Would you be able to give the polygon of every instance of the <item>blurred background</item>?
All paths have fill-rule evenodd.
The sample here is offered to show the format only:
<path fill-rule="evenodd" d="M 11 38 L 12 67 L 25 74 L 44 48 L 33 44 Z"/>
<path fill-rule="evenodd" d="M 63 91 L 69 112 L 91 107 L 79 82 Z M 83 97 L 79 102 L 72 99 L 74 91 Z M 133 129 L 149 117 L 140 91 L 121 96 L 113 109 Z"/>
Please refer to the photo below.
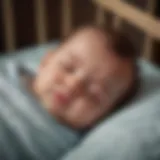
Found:
<path fill-rule="evenodd" d="M 147 37 L 143 31 L 131 24 L 127 20 L 119 19 L 115 20 L 115 16 L 112 12 L 105 10 L 105 12 L 99 7 L 97 7 L 96 3 L 91 0 L 0 0 L 0 54 L 3 55 L 13 51 L 18 50 L 23 48 L 37 45 L 41 44 L 45 44 L 54 41 L 61 40 L 71 32 L 71 31 L 84 24 L 93 23 L 95 22 L 105 26 L 106 27 L 113 27 L 120 24 L 120 28 L 125 30 L 132 39 L 137 49 L 137 54 L 149 54 L 143 52 L 150 52 L 150 59 L 155 63 L 160 65 L 160 44 L 159 40 L 155 40 Z M 153 16 L 158 20 L 160 17 L 160 0 L 123 0 L 127 4 L 131 5 L 136 8 Z M 127 15 L 131 13 L 126 12 Z M 136 17 L 137 19 L 140 17 Z"/>

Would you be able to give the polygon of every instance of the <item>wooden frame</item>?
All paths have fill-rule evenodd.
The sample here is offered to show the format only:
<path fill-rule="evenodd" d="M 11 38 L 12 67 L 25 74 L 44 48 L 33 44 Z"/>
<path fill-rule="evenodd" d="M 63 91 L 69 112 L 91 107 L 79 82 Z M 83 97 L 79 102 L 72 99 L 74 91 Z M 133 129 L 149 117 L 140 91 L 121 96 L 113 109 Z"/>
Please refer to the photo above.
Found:
<path fill-rule="evenodd" d="M 65 38 L 71 31 L 72 27 L 72 14 L 71 10 L 72 6 L 72 1 L 70 0 L 63 0 L 62 3 L 63 1 L 62 6 L 62 34 Z"/>
<path fill-rule="evenodd" d="M 146 13 L 137 8 L 132 6 L 133 5 L 126 4 L 126 3 L 119 0 L 94 0 L 97 4 L 110 11 L 114 14 L 125 20 L 135 26 L 142 30 L 147 34 L 155 38 L 156 39 L 160 40 L 160 30 L 159 32 L 160 26 L 160 21 L 158 20 L 148 13 Z M 130 14 L 125 14 L 128 13 Z"/>
<path fill-rule="evenodd" d="M 155 0 L 149 0 L 148 3 L 148 11 L 146 12 L 139 9 L 125 2 L 118 0 L 93 0 L 96 4 L 105 10 L 112 12 L 118 19 L 116 19 L 116 27 L 117 27 L 119 27 L 120 23 L 120 19 L 122 19 L 133 25 L 144 32 L 145 34 L 145 39 L 143 52 L 143 56 L 148 59 L 151 59 L 152 53 L 152 46 L 153 40 L 160 40 L 160 21 L 157 19 L 152 15 L 155 7 Z M 117 26 L 117 22 L 118 22 L 118 26 Z"/>
<path fill-rule="evenodd" d="M 34 2 L 35 14 L 35 19 L 37 26 L 36 24 L 36 29 L 37 33 L 38 43 L 43 43 L 47 41 L 47 39 L 46 34 L 47 36 L 46 29 L 46 21 L 45 23 L 46 15 L 45 0 L 34 0 L 35 4 Z"/>
<path fill-rule="evenodd" d="M 15 33 L 15 29 L 14 31 L 15 27 L 14 20 L 13 9 L 12 0 L 3 0 L 2 3 L 2 12 L 4 25 L 5 31 L 5 46 L 8 52 L 9 51 L 13 51 L 15 48 L 15 38 L 16 40 Z"/>
<path fill-rule="evenodd" d="M 132 5 L 127 3 L 122 0 L 92 0 L 91 3 L 94 3 L 96 8 L 95 13 L 96 11 L 96 18 L 95 16 L 96 23 L 100 25 L 104 25 L 106 20 L 105 14 L 109 12 L 113 14 L 113 26 L 117 29 L 119 29 L 121 25 L 121 21 L 125 21 L 130 24 L 134 26 L 140 30 L 145 33 L 144 45 L 142 49 L 143 56 L 148 59 L 152 59 L 153 41 L 156 40 L 160 41 L 160 21 L 153 16 L 153 13 L 155 9 L 156 4 L 156 0 L 148 0 L 147 12 L 140 9 Z M 12 51 L 16 49 L 16 37 L 15 30 L 13 6 L 14 0 L 2 0 L 2 10 L 3 22 L 5 30 L 4 29 L 5 41 L 5 45 L 6 51 Z M 46 23 L 47 16 L 46 12 L 47 12 L 46 4 L 45 0 L 34 0 L 34 15 L 36 26 L 36 31 L 37 43 L 42 44 L 40 43 L 45 43 L 48 41 L 47 36 L 47 21 Z M 61 35 L 64 37 L 68 35 L 71 31 L 73 27 L 73 21 L 72 14 L 73 0 L 61 0 L 62 4 L 61 9 Z"/>

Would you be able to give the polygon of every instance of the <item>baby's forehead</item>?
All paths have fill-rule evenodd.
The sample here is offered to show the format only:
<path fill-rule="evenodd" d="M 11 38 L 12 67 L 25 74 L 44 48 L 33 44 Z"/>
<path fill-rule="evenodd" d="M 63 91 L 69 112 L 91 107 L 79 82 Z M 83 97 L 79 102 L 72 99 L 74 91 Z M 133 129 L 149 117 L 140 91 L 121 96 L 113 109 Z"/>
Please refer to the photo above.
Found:
<path fill-rule="evenodd" d="M 63 43 L 60 48 L 61 48 L 61 50 L 68 52 L 77 52 L 81 54 L 83 51 L 84 53 L 89 55 L 94 56 L 94 54 L 97 54 L 106 52 L 107 48 L 105 44 L 105 38 L 103 34 L 102 33 L 95 30 L 88 29 L 84 29 L 79 31 L 74 34 Z M 90 54 L 91 52 L 92 54 L 92 55 Z"/>
<path fill-rule="evenodd" d="M 100 30 L 93 28 L 86 28 L 79 30 L 72 35 L 71 36 L 68 40 L 77 41 L 84 41 L 93 42 L 93 41 L 97 43 L 104 43 L 106 41 L 106 37 L 104 33 Z"/>
<path fill-rule="evenodd" d="M 97 68 L 101 71 L 102 69 L 106 71 L 108 70 L 111 71 L 115 69 L 117 65 L 119 60 L 116 55 L 115 55 L 108 50 L 106 44 L 106 38 L 101 31 L 90 28 L 88 29 L 81 30 L 72 35 L 62 46 L 62 49 L 65 54 L 63 54 L 67 57 L 70 57 L 74 59 L 79 59 L 83 58 L 83 62 L 84 61 L 89 65 L 92 67 L 97 66 Z"/>
<path fill-rule="evenodd" d="M 60 48 L 61 48 L 61 51 L 65 53 L 65 56 L 70 56 L 70 52 L 72 54 L 74 54 L 74 56 L 84 57 L 89 59 L 98 61 L 100 59 L 102 60 L 109 59 L 114 56 L 110 55 L 112 54 L 109 50 L 106 45 L 106 39 L 104 35 L 99 30 L 95 30 L 95 29 L 90 28 L 88 29 L 84 29 L 77 32 L 71 36 L 68 40 L 64 42 Z"/>

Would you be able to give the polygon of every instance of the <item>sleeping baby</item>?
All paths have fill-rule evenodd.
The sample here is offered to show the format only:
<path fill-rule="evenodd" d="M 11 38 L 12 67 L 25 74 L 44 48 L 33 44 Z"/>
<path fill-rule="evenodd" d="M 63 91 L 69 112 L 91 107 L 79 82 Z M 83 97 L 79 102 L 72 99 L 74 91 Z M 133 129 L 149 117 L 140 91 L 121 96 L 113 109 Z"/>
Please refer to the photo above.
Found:
<path fill-rule="evenodd" d="M 79 30 L 65 42 L 55 51 L 50 51 L 45 57 L 42 62 L 37 75 L 33 84 L 34 91 L 49 112 L 51 114 L 59 121 L 71 127 L 81 129 L 90 127 L 97 122 L 100 118 L 104 116 L 114 109 L 116 103 L 121 100 L 133 84 L 133 72 L 132 51 L 128 51 L 128 53 L 122 53 L 121 48 L 115 48 L 113 47 L 120 47 L 119 44 L 113 44 L 114 38 L 108 33 L 107 39 L 103 31 L 93 27 L 87 27 Z M 120 49 L 119 53 L 116 49 Z"/>
<path fill-rule="evenodd" d="M 87 131 L 97 124 L 100 120 L 116 110 L 125 101 L 133 96 L 136 81 L 134 53 L 133 48 L 129 40 L 121 33 L 110 31 L 106 32 L 98 27 L 86 26 L 78 30 L 63 42 L 57 49 L 49 51 L 42 60 L 36 75 L 30 79 L 28 79 L 26 74 L 22 75 L 27 79 L 27 82 L 19 84 L 9 83 L 5 80 L 1 80 L 1 85 L 0 102 L 4 102 L 0 106 L 0 117 L 2 120 L 0 139 L 2 141 L 0 144 L 0 156 L 7 160 L 14 159 L 35 159 L 44 160 L 57 159 L 78 143 L 82 136 L 81 131 L 87 130 Z"/>

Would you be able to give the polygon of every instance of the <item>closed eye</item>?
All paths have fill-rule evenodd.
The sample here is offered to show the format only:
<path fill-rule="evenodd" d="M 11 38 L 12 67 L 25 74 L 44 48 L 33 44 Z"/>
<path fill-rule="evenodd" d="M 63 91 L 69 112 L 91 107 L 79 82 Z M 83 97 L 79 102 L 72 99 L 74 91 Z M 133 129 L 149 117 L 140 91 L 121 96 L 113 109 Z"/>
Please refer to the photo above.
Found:
<path fill-rule="evenodd" d="M 65 65 L 64 67 L 65 71 L 69 73 L 73 73 L 75 70 L 75 68 L 69 65 Z"/>
<path fill-rule="evenodd" d="M 60 62 L 60 65 L 65 72 L 69 73 L 73 73 L 75 71 L 75 67 L 70 64 L 71 63 L 64 62 Z"/>

